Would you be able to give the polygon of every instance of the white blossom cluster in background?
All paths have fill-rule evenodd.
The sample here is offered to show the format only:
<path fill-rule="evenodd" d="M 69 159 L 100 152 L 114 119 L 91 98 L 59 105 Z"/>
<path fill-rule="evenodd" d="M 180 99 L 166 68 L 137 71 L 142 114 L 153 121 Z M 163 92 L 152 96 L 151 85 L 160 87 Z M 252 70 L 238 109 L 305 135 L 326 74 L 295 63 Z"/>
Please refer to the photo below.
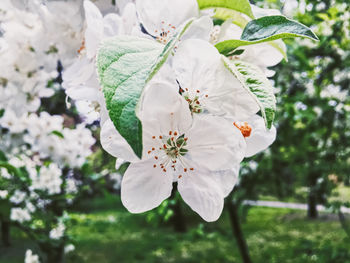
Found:
<path fill-rule="evenodd" d="M 22 5 L 16 3 L 21 1 L 0 1 L 0 25 L 2 33 L 0 55 L 2 61 L 0 77 L 0 104 L 4 114 L 0 119 L 0 124 L 3 139 L 0 145 L 1 150 L 8 153 L 12 152 L 16 153 L 18 147 L 28 144 L 31 150 L 39 154 L 41 158 L 50 158 L 62 167 L 67 164 L 71 167 L 80 167 L 87 156 L 91 153 L 89 149 L 94 142 L 90 131 L 81 126 L 73 130 L 63 127 L 63 117 L 48 114 L 47 112 L 38 112 L 41 102 L 41 98 L 51 97 L 59 87 L 58 83 L 53 82 L 58 76 L 57 66 L 58 62 L 64 67 L 68 67 L 77 55 L 77 50 L 81 44 L 83 25 L 83 19 L 81 7 L 81 1 L 71 1 L 67 2 L 53 1 L 42 4 L 38 1 L 30 1 L 20 9 L 15 7 Z"/>
<path fill-rule="evenodd" d="M 322 21 L 316 25 L 313 26 L 314 31 L 319 35 L 329 37 L 334 33 L 333 28 L 336 22 L 342 25 L 339 29 L 344 37 L 338 42 L 332 43 L 332 47 L 340 57 L 350 57 L 350 49 L 346 49 L 342 48 L 350 38 L 350 11 L 348 5 L 345 3 L 338 3 L 335 1 L 331 1 L 330 6 L 331 4 L 334 13 L 339 13 L 337 20 L 333 19 L 326 14 L 322 12 Z M 350 67 L 345 68 L 333 68 L 334 74 L 333 82 L 325 84 L 320 93 L 321 98 L 325 99 L 329 99 L 329 105 L 335 109 L 337 113 L 344 112 L 350 112 L 350 107 L 346 103 L 347 97 L 347 90 L 342 90 L 340 83 L 350 78 Z M 317 76 L 323 74 L 322 70 L 335 61 L 330 56 L 317 56 L 308 58 L 313 70 L 313 73 Z M 306 85 L 308 94 L 313 97 L 317 92 L 315 89 L 315 81 L 317 81 L 317 77 L 311 77 L 305 72 L 293 72 L 293 78 Z M 293 7 L 298 6 L 297 0 L 286 0 L 285 8 L 290 9 L 285 11 L 292 14 L 298 11 Z M 311 41 L 307 39 L 303 39 L 299 41 L 298 45 L 313 48 L 317 47 L 317 43 Z M 325 3 L 321 2 L 316 5 L 316 10 L 320 12 L 325 9 Z M 304 13 L 313 6 L 299 5 L 301 8 L 300 12 Z M 297 109 L 306 110 L 308 106 L 298 101 Z M 322 109 L 316 106 L 314 110 L 317 115 L 321 115 Z"/>
<path fill-rule="evenodd" d="M 10 182 L 9 188 L 3 189 L 0 185 L 0 199 L 7 199 L 12 205 L 10 219 L 20 224 L 25 224 L 31 227 L 35 227 L 32 223 L 33 215 L 37 210 L 41 210 L 51 203 L 51 196 L 76 193 L 78 183 L 72 175 L 63 179 L 63 169 L 80 168 L 85 162 L 87 157 L 92 153 L 91 148 L 95 141 L 90 130 L 86 128 L 84 123 L 78 125 L 74 128 L 66 127 L 64 116 L 58 115 L 52 115 L 41 108 L 42 99 L 48 99 L 61 89 L 60 82 L 60 68 L 69 68 L 79 55 L 78 50 L 82 44 L 85 25 L 81 0 L 65 1 L 49 1 L 1 0 L 0 5 L 0 74 L 0 151 L 5 154 L 9 164 L 19 169 L 23 167 L 28 175 L 29 181 L 24 189 L 13 189 L 16 175 L 9 173 L 5 168 L 1 168 L 0 178 Z M 57 239 L 62 238 L 65 228 L 62 223 L 50 232 L 50 238 Z M 39 262 L 39 258 L 27 250 L 26 257 L 26 262 Z M 97 1 L 101 6 L 108 9 L 115 8 L 109 1 Z"/>
<path fill-rule="evenodd" d="M 2 138 L 0 145 L 0 150 L 7 153 L 9 159 L 21 153 L 31 156 L 36 165 L 40 165 L 41 160 L 52 160 L 60 169 L 67 165 L 72 168 L 81 166 L 84 162 L 86 157 L 91 154 L 91 147 L 95 141 L 91 134 L 90 130 L 85 128 L 82 124 L 73 129 L 65 128 L 63 116 L 53 115 L 39 110 L 42 98 L 52 97 L 59 87 L 59 83 L 53 82 L 58 76 L 57 66 L 58 62 L 64 67 L 68 67 L 73 61 L 77 55 L 77 51 L 81 43 L 84 23 L 81 7 L 81 1 L 71 1 L 67 2 L 53 1 L 41 3 L 40 1 L 1 1 L 0 6 L 1 49 L 0 54 L 1 59 L 0 86 L 0 107 L 3 111 L 0 120 L 0 130 Z M 42 179 L 32 179 L 36 182 Z"/>
<path fill-rule="evenodd" d="M 43 190 L 49 195 L 59 194 L 63 183 L 61 169 L 67 166 L 71 168 L 80 167 L 91 153 L 91 147 L 95 142 L 90 130 L 82 124 L 73 129 L 65 128 L 63 116 L 53 115 L 39 110 L 41 103 L 41 99 L 51 97 L 60 86 L 52 81 L 58 77 L 57 64 L 61 63 L 64 67 L 68 67 L 77 55 L 77 50 L 81 43 L 81 38 L 83 27 L 83 18 L 81 8 L 81 1 L 74 1 L 64 2 L 54 1 L 43 4 L 38 1 L 30 1 L 25 5 L 20 5 L 19 1 L 0 1 L 0 17 L 1 39 L 0 57 L 2 61 L 0 73 L 0 107 L 2 111 L 2 117 L 0 117 L 0 131 L 1 135 L 0 150 L 6 154 L 10 164 L 16 167 L 25 167 L 31 177 L 31 184 L 27 189 L 33 192 L 27 193 L 16 190 L 10 200 L 13 204 L 18 204 L 29 197 L 37 198 L 39 207 L 42 200 L 35 190 Z M 27 202 L 26 206 L 12 208 L 11 219 L 20 223 L 31 220 L 30 214 L 35 210 L 32 204 Z M 53 162 L 46 167 L 43 162 L 48 160 Z M 8 173 L 3 168 L 0 176 L 4 176 Z M 5 197 L 5 192 L 1 195 Z"/>
<path fill-rule="evenodd" d="M 24 263 L 40 263 L 39 256 L 35 254 L 33 254 L 32 250 L 27 250 L 25 255 L 25 259 Z"/>

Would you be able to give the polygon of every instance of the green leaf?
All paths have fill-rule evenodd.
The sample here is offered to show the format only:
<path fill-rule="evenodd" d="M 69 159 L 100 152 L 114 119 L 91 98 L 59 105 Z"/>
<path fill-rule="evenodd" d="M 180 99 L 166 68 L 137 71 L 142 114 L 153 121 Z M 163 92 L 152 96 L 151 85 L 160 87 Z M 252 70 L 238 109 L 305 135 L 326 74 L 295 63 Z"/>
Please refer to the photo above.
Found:
<path fill-rule="evenodd" d="M 243 61 L 235 60 L 230 60 L 222 55 L 222 57 L 225 65 L 230 71 L 240 82 L 243 86 L 256 101 L 260 107 L 261 113 L 265 121 L 265 125 L 269 130 L 271 127 L 275 116 L 276 106 L 276 100 L 273 92 L 273 88 L 269 81 L 259 67 L 249 63 Z"/>
<path fill-rule="evenodd" d="M 135 110 L 147 80 L 151 74 L 152 70 L 163 50 L 163 46 L 159 42 L 132 36 L 119 36 L 104 41 L 98 53 L 97 60 L 97 64 L 99 76 L 106 102 L 107 109 L 111 119 L 119 133 L 123 136 L 132 148 L 137 156 L 142 157 L 142 127 L 141 123 L 137 117 Z"/>
<path fill-rule="evenodd" d="M 249 20 L 249 19 L 245 17 L 240 13 L 234 10 L 232 10 L 221 8 L 217 8 L 215 13 L 213 17 L 215 19 L 221 20 L 223 21 L 228 20 L 232 21 L 232 23 L 242 28 L 243 28 L 248 24 Z M 286 61 L 288 61 L 286 50 L 284 43 L 283 44 L 281 39 L 280 41 L 272 41 L 266 42 L 270 45 L 279 51 L 283 56 Z M 231 55 L 235 55 L 232 53 L 228 54 Z"/>
<path fill-rule="evenodd" d="M 317 36 L 313 32 L 311 29 L 295 21 L 289 19 L 283 16 L 266 16 L 250 21 L 246 26 L 242 34 L 241 39 L 237 40 L 228 40 L 217 43 L 216 46 L 220 53 L 225 55 L 229 55 L 232 51 L 238 47 L 243 46 L 266 42 L 284 38 L 303 37 L 309 38 L 314 40 L 318 40 Z"/>
<path fill-rule="evenodd" d="M 289 19 L 283 16 L 275 16 L 267 16 L 256 19 L 249 22 L 245 28 L 240 39 L 248 41 L 257 41 L 263 39 L 274 38 L 270 40 L 275 40 L 280 38 L 301 37 L 306 37 L 314 40 L 318 40 L 318 38 L 311 29 L 300 23 Z"/>
<path fill-rule="evenodd" d="M 59 131 L 55 130 L 50 133 L 57 136 L 57 137 L 64 138 L 64 135 Z"/>
<path fill-rule="evenodd" d="M 181 30 L 177 32 L 169 42 L 165 46 L 153 40 L 131 36 L 119 36 L 107 39 L 102 44 L 97 56 L 97 67 L 101 85 L 102 85 L 108 111 L 111 119 L 119 133 L 124 137 L 138 157 L 142 158 L 142 125 L 136 114 L 138 103 L 144 88 L 149 80 L 153 77 L 164 63 L 180 38 L 191 24 L 194 20 L 189 20 Z"/>
<path fill-rule="evenodd" d="M 254 18 L 249 1 L 247 0 L 197 0 L 200 9 L 217 8 L 224 8 L 234 10 L 244 14 L 251 18 Z"/>

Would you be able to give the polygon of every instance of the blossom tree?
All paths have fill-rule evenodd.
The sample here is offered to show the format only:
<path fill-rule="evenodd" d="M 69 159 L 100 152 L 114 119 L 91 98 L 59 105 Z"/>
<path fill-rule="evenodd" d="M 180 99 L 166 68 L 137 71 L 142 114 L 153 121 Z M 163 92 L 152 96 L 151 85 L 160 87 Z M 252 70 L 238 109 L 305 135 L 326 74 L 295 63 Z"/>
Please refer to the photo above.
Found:
<path fill-rule="evenodd" d="M 25 9 L 9 1 L 2 1 L 0 5 L 0 22 L 2 33 L 0 55 L 2 60 L 0 78 L 1 109 L 0 120 L 0 132 L 1 136 L 0 149 L 0 216 L 4 244 L 9 245 L 9 225 L 11 224 L 21 229 L 37 244 L 41 251 L 41 258 L 49 262 L 61 262 L 65 251 L 69 250 L 69 238 L 65 232 L 68 219 L 66 210 L 72 203 L 79 189 L 79 182 L 74 177 L 74 169 L 79 169 L 91 153 L 91 147 L 95 142 L 90 130 L 83 124 L 78 124 L 72 129 L 68 127 L 64 116 L 49 113 L 42 102 L 60 92 L 60 68 L 70 65 L 80 44 L 80 38 L 83 22 L 78 1 L 68 3 L 60 2 L 51 2 L 43 5 L 38 2 L 28 3 Z M 27 250 L 25 262 L 39 262 L 39 257 Z M 63 13 L 69 15 L 64 18 Z"/>

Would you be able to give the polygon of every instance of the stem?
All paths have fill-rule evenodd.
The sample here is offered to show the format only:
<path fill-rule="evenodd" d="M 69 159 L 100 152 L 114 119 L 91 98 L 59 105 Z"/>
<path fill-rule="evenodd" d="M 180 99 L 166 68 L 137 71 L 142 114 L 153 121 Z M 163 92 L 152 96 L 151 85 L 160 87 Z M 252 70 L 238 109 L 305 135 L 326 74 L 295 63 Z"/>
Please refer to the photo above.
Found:
<path fill-rule="evenodd" d="M 237 244 L 243 261 L 245 263 L 252 263 L 249 253 L 248 247 L 245 239 L 243 233 L 238 213 L 238 208 L 237 204 L 232 198 L 232 192 L 228 197 L 226 203 L 227 209 L 228 207 L 229 216 L 232 228 L 233 233 L 236 239 Z"/>
<path fill-rule="evenodd" d="M 308 201 L 308 207 L 307 214 L 308 218 L 312 219 L 316 219 L 318 217 L 317 204 L 317 194 L 315 189 L 316 185 L 316 177 L 313 176 L 313 178 L 311 178 L 311 184 L 309 187 Z"/>
<path fill-rule="evenodd" d="M 174 228 L 176 232 L 181 232 L 183 233 L 187 231 L 186 222 L 185 224 L 184 216 L 182 211 L 181 204 L 179 201 L 177 201 L 173 208 L 174 210 Z"/>
<path fill-rule="evenodd" d="M 172 218 L 173 226 L 175 231 L 183 233 L 187 231 L 187 228 L 185 218 L 182 209 L 180 200 L 176 200 L 177 184 L 174 184 L 173 187 L 172 196 L 171 194 L 171 199 L 175 201 L 175 204 L 171 206 L 174 212 L 174 214 Z"/>
<path fill-rule="evenodd" d="M 308 218 L 312 219 L 316 219 L 318 217 L 317 204 L 317 199 L 315 195 L 315 194 L 312 193 L 312 190 L 311 190 L 308 197 L 308 208 L 307 212 Z"/>

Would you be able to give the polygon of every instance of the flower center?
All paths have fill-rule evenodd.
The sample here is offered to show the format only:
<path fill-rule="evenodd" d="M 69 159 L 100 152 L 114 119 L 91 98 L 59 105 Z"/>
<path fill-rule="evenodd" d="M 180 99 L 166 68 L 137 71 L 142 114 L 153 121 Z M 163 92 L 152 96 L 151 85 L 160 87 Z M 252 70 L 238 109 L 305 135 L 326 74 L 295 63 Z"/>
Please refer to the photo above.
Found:
<path fill-rule="evenodd" d="M 153 157 L 156 161 L 153 165 L 154 168 L 160 167 L 166 174 L 168 166 L 170 166 L 174 172 L 182 172 L 193 171 L 195 168 L 188 168 L 188 165 L 186 165 L 185 160 L 181 157 L 185 156 L 188 151 L 187 146 L 187 142 L 188 138 L 183 134 L 179 135 L 177 131 L 169 131 L 168 135 L 152 136 L 152 140 L 154 141 L 154 145 L 148 152 L 149 155 L 153 155 Z M 182 175 L 178 175 L 178 179 L 182 177 Z"/>
<path fill-rule="evenodd" d="M 156 38 L 157 41 L 163 44 L 167 44 L 174 34 L 176 29 L 176 27 L 171 24 L 166 24 L 165 21 L 162 21 L 161 24 L 162 24 L 162 28 L 159 30 L 155 30 L 155 34 Z"/>
<path fill-rule="evenodd" d="M 252 131 L 252 127 L 247 124 L 249 123 L 245 122 L 243 124 L 239 124 L 235 122 L 233 122 L 234 126 L 238 128 L 241 132 L 244 137 L 246 138 L 250 136 Z"/>
<path fill-rule="evenodd" d="M 163 146 L 164 149 L 166 153 L 172 160 L 176 160 L 178 156 L 183 156 L 189 151 L 185 148 L 187 144 L 187 138 L 184 137 L 184 134 L 176 138 L 174 137 L 170 137 Z"/>
<path fill-rule="evenodd" d="M 191 113 L 201 113 L 203 110 L 203 106 L 200 100 L 200 99 L 202 100 L 204 98 L 201 95 L 199 90 L 196 90 L 196 93 L 191 96 L 187 88 L 184 91 L 181 87 L 180 90 L 180 92 L 181 94 L 187 102 L 188 102 Z M 203 96 L 208 99 L 208 95 L 206 94 Z M 200 98 L 201 96 L 202 98 Z"/>

